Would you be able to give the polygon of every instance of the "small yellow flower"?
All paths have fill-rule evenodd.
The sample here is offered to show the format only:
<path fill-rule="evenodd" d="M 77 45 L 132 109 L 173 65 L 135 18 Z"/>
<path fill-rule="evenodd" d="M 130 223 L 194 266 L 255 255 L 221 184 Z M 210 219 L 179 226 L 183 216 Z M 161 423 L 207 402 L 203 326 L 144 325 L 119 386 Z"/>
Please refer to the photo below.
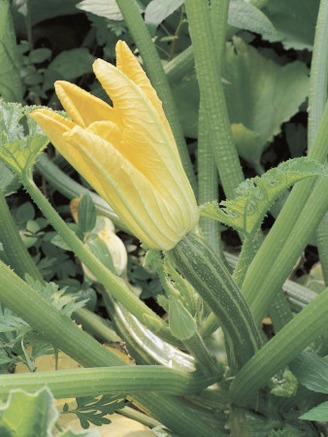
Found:
<path fill-rule="evenodd" d="M 93 67 L 96 76 L 113 102 L 113 107 L 71 83 L 60 81 L 55 83 L 56 93 L 73 122 L 48 109 L 39 109 L 33 112 L 32 116 L 45 132 L 58 150 L 111 206 L 138 238 L 152 248 L 170 250 L 198 223 L 198 210 L 193 192 L 182 166 L 174 138 L 160 101 L 148 78 L 126 44 L 120 40 L 116 47 L 117 67 L 99 59 L 95 61 Z"/>

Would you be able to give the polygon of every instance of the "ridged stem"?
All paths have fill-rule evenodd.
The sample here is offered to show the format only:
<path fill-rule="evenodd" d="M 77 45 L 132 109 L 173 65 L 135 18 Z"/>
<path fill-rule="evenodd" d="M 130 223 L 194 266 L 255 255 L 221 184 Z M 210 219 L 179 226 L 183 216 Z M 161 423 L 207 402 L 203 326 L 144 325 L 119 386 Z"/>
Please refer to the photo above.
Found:
<path fill-rule="evenodd" d="M 285 244 L 280 241 L 278 235 L 278 241 L 274 244 L 280 246 L 279 254 L 275 258 L 271 255 L 262 260 L 261 265 L 262 270 L 260 275 L 255 273 L 255 262 L 252 263 L 247 273 L 244 283 L 244 296 L 250 307 L 255 321 L 259 325 L 263 317 L 267 311 L 274 296 L 281 288 L 285 279 L 292 269 L 299 255 L 306 245 L 328 209 L 328 199 L 327 195 L 328 185 L 328 177 L 320 177 L 309 199 L 290 232 Z M 261 283 L 258 282 L 260 276 L 263 277 L 263 270 L 265 273 Z M 266 240 L 262 246 L 266 243 Z"/>
<path fill-rule="evenodd" d="M 126 363 L 100 344 L 75 324 L 69 318 L 64 316 L 48 302 L 44 300 L 21 279 L 4 264 L 0 261 L 0 301 L 29 323 L 31 327 L 42 335 L 46 340 L 55 345 L 85 367 L 99 367 L 122 366 Z M 187 437 L 195 435 L 207 435 L 213 437 L 222 435 L 212 431 L 211 427 L 202 421 L 201 417 L 187 407 L 184 401 L 171 396 L 151 392 L 146 394 L 140 393 L 134 394 L 132 399 L 139 405 L 142 410 L 146 411 L 179 435 Z"/>
<path fill-rule="evenodd" d="M 308 109 L 308 148 L 311 149 L 313 141 L 317 132 L 327 99 L 328 67 L 328 0 L 321 0 L 317 20 L 312 59 L 311 62 L 310 85 Z M 317 245 L 324 278 L 326 285 L 328 284 L 328 234 L 327 230 L 328 222 L 328 214 L 326 214 L 318 228 L 316 234 Z"/>
<path fill-rule="evenodd" d="M 163 108 L 170 124 L 178 147 L 183 166 L 197 197 L 197 189 L 196 180 L 189 154 L 184 137 L 183 131 L 179 119 L 179 115 L 177 111 L 171 90 L 159 56 L 147 27 L 141 15 L 135 0 L 116 0 L 131 34 L 141 54 L 146 70 L 153 85 L 156 90 L 159 97 L 163 104 Z"/>
<path fill-rule="evenodd" d="M 41 281 L 43 280 L 42 276 L 30 255 L 20 236 L 9 209 L 4 194 L 0 188 L 0 240 L 2 243 L 10 265 L 19 276 L 24 277 L 25 273 L 29 273 L 32 277 Z"/>
<path fill-rule="evenodd" d="M 91 396 L 97 396 L 102 394 L 117 393 L 151 392 L 152 391 L 174 395 L 185 395 L 199 392 L 205 388 L 213 382 L 213 378 L 207 378 L 200 374 L 183 372 L 156 365 L 157 366 L 135 366 L 103 367 L 43 372 L 28 373 L 9 375 L 0 375 L 0 397 L 5 397 L 11 390 L 19 388 L 31 392 L 35 392 L 44 386 L 48 386 L 56 398 L 65 398 Z"/>
<path fill-rule="evenodd" d="M 227 198 L 234 198 L 234 190 L 243 180 L 243 175 L 235 145 L 232 136 L 223 89 L 220 72 L 220 68 L 213 47 L 213 36 L 211 19 L 208 0 L 185 0 L 185 4 L 187 15 L 189 22 L 189 30 L 192 42 L 197 75 L 200 91 L 201 101 L 204 101 L 208 123 L 209 137 L 211 146 L 218 170 L 221 182 Z M 216 0 L 221 2 L 222 8 L 222 12 L 226 10 L 227 0 Z M 226 21 L 221 20 L 220 25 L 226 26 Z M 222 34 L 225 34 L 225 29 L 222 29 Z"/>
<path fill-rule="evenodd" d="M 52 225 L 79 258 L 97 278 L 99 282 L 103 284 L 106 290 L 110 290 L 112 294 L 120 302 L 143 323 L 159 335 L 168 340 L 174 341 L 164 321 L 137 297 L 124 281 L 106 268 L 83 244 L 75 234 L 60 217 L 47 200 L 39 190 L 31 179 L 23 178 L 23 184 L 40 209 Z"/>
<path fill-rule="evenodd" d="M 328 319 L 327 304 L 328 306 L 328 287 L 319 296 L 310 303 L 291 321 L 285 326 L 249 360 L 236 376 L 230 388 L 231 398 L 232 402 L 238 405 L 248 405 L 253 401 L 258 389 L 268 382 L 269 378 L 286 366 L 291 361 L 315 339 L 326 330 Z"/>
<path fill-rule="evenodd" d="M 322 198 L 322 194 L 321 189 L 326 189 L 322 177 L 322 181 L 318 181 L 316 189 L 314 191 L 315 179 L 298 182 L 293 189 L 273 226 L 257 253 L 247 271 L 245 279 L 243 283 L 242 290 L 244 296 L 252 311 L 256 307 L 256 319 L 259 324 L 257 317 L 266 313 L 274 295 L 279 291 L 275 283 L 268 281 L 268 276 L 272 274 L 280 275 L 279 285 L 283 283 L 293 265 L 287 273 L 285 268 L 281 271 L 273 272 L 274 265 L 278 262 L 284 267 L 291 264 L 289 259 L 283 259 L 283 250 L 289 252 L 289 247 L 294 245 L 295 241 L 290 238 L 296 223 L 299 219 L 303 208 L 307 201 L 312 191 L 318 192 L 320 205 L 314 206 L 319 208 L 322 219 L 326 207 Z M 324 163 L 327 155 L 328 143 L 328 106 L 326 105 L 324 115 L 322 119 L 312 148 L 309 153 L 309 157 L 318 161 Z M 315 231 L 318 224 L 316 219 L 315 224 L 311 229 L 310 233 Z M 300 250 L 306 245 L 307 241 L 303 241 Z M 312 195 L 311 205 L 316 203 Z M 299 229 L 300 234 L 303 234 L 301 229 Z M 296 253 L 297 258 L 300 252 Z M 306 223 L 310 227 L 311 223 Z M 312 213 L 309 210 L 307 214 Z M 310 235 L 306 234 L 308 239 Z M 302 220 L 306 219 L 306 215 Z"/>

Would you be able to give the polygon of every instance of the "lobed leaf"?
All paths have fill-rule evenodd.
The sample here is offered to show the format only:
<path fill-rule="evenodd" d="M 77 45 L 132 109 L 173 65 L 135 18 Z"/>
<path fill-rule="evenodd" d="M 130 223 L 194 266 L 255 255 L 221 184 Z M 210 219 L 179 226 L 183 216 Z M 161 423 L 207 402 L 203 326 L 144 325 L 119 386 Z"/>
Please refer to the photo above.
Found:
<path fill-rule="evenodd" d="M 29 117 L 29 113 L 36 107 L 24 107 L 17 103 L 7 103 L 0 99 L 0 160 L 18 177 L 27 172 L 34 164 L 40 152 L 45 148 L 49 141 L 46 136 L 35 122 Z"/>
<path fill-rule="evenodd" d="M 259 176 L 245 181 L 236 189 L 237 196 L 234 200 L 228 201 L 222 201 L 219 206 L 216 201 L 200 206 L 200 213 L 201 215 L 221 222 L 249 236 L 253 236 L 257 231 L 266 213 L 271 207 L 276 199 L 291 185 L 307 177 L 320 176 L 327 175 L 324 168 L 319 162 L 304 157 L 289 160 L 270 170 L 260 177 Z"/>

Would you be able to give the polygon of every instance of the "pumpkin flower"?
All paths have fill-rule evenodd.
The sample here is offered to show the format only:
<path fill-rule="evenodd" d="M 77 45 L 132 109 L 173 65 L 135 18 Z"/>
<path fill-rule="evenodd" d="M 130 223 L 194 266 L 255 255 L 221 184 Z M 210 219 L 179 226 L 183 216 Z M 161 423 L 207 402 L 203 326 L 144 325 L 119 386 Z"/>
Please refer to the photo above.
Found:
<path fill-rule="evenodd" d="M 48 109 L 39 109 L 33 112 L 32 116 L 45 132 L 56 148 L 89 183 L 111 206 L 126 224 L 130 231 L 150 248 L 170 250 L 191 230 L 197 225 L 199 216 L 195 198 L 191 187 L 183 169 L 175 141 L 171 130 L 157 95 L 145 73 L 125 42 L 119 41 L 116 47 L 117 67 L 100 59 L 96 60 L 93 65 L 94 73 L 113 103 L 111 106 L 73 84 L 63 81 L 56 81 L 55 86 L 56 92 L 71 121 Z"/>

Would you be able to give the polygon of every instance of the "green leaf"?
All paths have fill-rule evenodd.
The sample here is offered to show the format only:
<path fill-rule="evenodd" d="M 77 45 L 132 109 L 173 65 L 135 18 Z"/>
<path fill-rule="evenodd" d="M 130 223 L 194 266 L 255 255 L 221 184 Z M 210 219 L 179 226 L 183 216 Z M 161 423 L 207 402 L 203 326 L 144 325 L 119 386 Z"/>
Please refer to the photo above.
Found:
<path fill-rule="evenodd" d="M 34 290 L 45 300 L 54 306 L 58 310 L 60 311 L 63 316 L 70 317 L 74 311 L 76 311 L 84 306 L 87 300 L 81 300 L 77 301 L 80 296 L 66 293 L 66 288 L 59 289 L 58 285 L 53 282 L 51 282 L 44 284 L 34 279 L 30 276 L 26 275 L 25 279 L 28 285 Z"/>
<path fill-rule="evenodd" d="M 246 180 L 236 189 L 237 197 L 233 200 L 220 202 L 221 209 L 216 201 L 200 206 L 200 215 L 217 220 L 242 232 L 249 236 L 253 236 L 257 231 L 266 213 L 271 207 L 276 199 L 291 185 L 307 177 L 327 175 L 323 167 L 319 162 L 303 157 L 289 160 L 280 164 L 278 167 L 271 169 L 261 176 Z"/>
<path fill-rule="evenodd" d="M 104 17 L 108 19 L 113 20 L 122 21 L 123 17 L 117 4 L 115 0 L 84 0 L 76 5 L 77 8 L 86 12 L 90 12 L 98 16 Z"/>
<path fill-rule="evenodd" d="M 299 418 L 303 420 L 326 422 L 328 421 L 328 401 L 326 401 L 313 408 L 301 416 Z"/>
<path fill-rule="evenodd" d="M 169 310 L 169 324 L 171 332 L 174 336 L 180 340 L 185 340 L 191 338 L 195 334 L 197 327 L 196 323 L 192 316 L 189 312 L 175 297 L 171 295 L 170 297 Z"/>
<path fill-rule="evenodd" d="M 51 430 L 55 422 L 59 415 L 53 403 L 54 399 L 48 388 L 44 388 L 33 394 L 29 394 L 21 390 L 16 390 L 11 392 L 6 403 L 0 407 L 0 429 L 6 429 L 12 433 L 8 435 L 23 437 L 49 437 L 53 435 Z M 6 435 L 2 433 L 0 435 Z"/>
<path fill-rule="evenodd" d="M 291 367 L 292 371 L 298 379 L 299 383 L 303 385 L 310 390 L 315 392 L 324 393 L 328 394 L 328 360 L 313 353 L 309 352 L 303 352 L 292 362 Z"/>
<path fill-rule="evenodd" d="M 225 65 L 223 71 L 223 77 L 227 83 L 225 87 L 225 93 L 231 124 L 242 123 L 247 129 L 259 135 L 254 144 L 252 138 L 247 142 L 237 143 L 239 153 L 246 160 L 259 162 L 263 151 L 267 145 L 281 130 L 281 125 L 292 117 L 297 112 L 299 107 L 306 97 L 308 92 L 308 69 L 303 63 L 296 61 L 281 67 L 272 61 L 261 56 L 254 47 L 248 45 L 235 36 L 232 43 L 227 43 Z"/>
<path fill-rule="evenodd" d="M 31 169 L 41 151 L 45 148 L 49 141 L 46 136 L 39 127 L 28 114 L 37 107 L 23 107 L 17 103 L 7 103 L 0 99 L 0 160 L 15 174 L 20 177 Z M 27 128 L 27 135 L 24 131 L 24 127 Z"/>
<path fill-rule="evenodd" d="M 87 233 L 91 232 L 94 228 L 96 223 L 96 210 L 91 196 L 87 193 L 82 197 L 78 207 L 78 221 L 79 227 L 82 233 Z"/>
<path fill-rule="evenodd" d="M 276 30 L 271 22 L 264 13 L 250 3 L 247 3 L 241 0 L 231 0 L 229 7 L 228 23 L 232 26 L 242 29 L 248 30 L 262 35 L 265 39 L 272 38 L 276 37 Z"/>
<path fill-rule="evenodd" d="M 15 101 L 22 102 L 23 94 L 20 73 L 19 56 L 16 44 L 16 38 L 13 24 L 10 9 L 10 2 L 7 0 L 0 0 L 0 96 L 2 96 L 5 101 Z"/>
<path fill-rule="evenodd" d="M 281 41 L 286 49 L 304 50 L 305 49 L 312 50 L 313 47 L 314 35 L 320 0 L 287 0 L 276 0 L 272 1 L 269 1 L 263 11 L 268 17 L 276 28 L 278 35 L 269 41 Z"/>
<path fill-rule="evenodd" d="M 79 418 L 81 425 L 84 429 L 87 429 L 91 423 L 97 426 L 101 426 L 103 424 L 108 424 L 112 422 L 104 416 L 112 414 L 119 409 L 123 408 L 128 405 L 126 400 L 120 395 L 103 395 L 100 397 L 86 397 L 76 398 L 77 408 L 70 410 L 68 406 L 65 409 L 64 414 L 75 414 Z"/>
<path fill-rule="evenodd" d="M 29 55 L 29 62 L 34 63 L 41 63 L 48 59 L 51 56 L 52 52 L 50 49 L 46 48 L 37 48 L 39 49 L 32 50 Z"/>
<path fill-rule="evenodd" d="M 95 58 L 92 56 L 87 48 L 75 48 L 75 49 L 63 51 L 49 64 L 44 76 L 43 92 L 53 88 L 53 85 L 56 80 L 73 80 L 83 75 L 84 74 L 92 72 L 92 64 Z"/>
<path fill-rule="evenodd" d="M 147 6 L 145 12 L 145 22 L 153 25 L 157 26 L 169 16 L 184 3 L 184 0 L 152 0 Z"/>

